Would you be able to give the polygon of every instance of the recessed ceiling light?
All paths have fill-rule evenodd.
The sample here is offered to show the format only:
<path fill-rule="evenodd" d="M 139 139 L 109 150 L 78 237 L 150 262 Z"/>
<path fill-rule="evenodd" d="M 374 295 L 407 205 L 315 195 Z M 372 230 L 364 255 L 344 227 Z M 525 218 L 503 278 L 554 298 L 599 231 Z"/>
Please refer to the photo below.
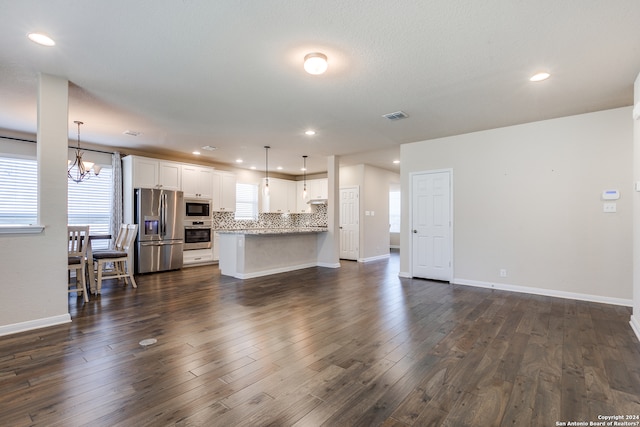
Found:
<path fill-rule="evenodd" d="M 395 164 L 399 164 L 400 162 L 400 160 L 394 160 L 393 163 Z"/>
<path fill-rule="evenodd" d="M 321 53 L 317 52 L 307 54 L 304 58 L 304 68 L 306 72 L 313 75 L 317 75 L 322 74 L 327 70 L 328 66 L 327 60 L 327 56 Z"/>
<path fill-rule="evenodd" d="M 550 74 L 546 72 L 539 72 L 531 77 L 529 80 L 533 82 L 537 82 L 545 80 L 549 78 L 550 76 Z"/>
<path fill-rule="evenodd" d="M 256 166 L 251 166 L 250 168 L 251 170 L 255 170 L 256 168 Z"/>
<path fill-rule="evenodd" d="M 307 168 L 303 167 L 299 170 L 304 171 L 306 171 L 306 169 Z"/>
<path fill-rule="evenodd" d="M 305 130 L 305 135 L 312 136 L 316 134 L 317 133 L 313 130 L 307 130 L 306 132 Z"/>
<path fill-rule="evenodd" d="M 200 155 L 201 153 L 198 151 L 193 151 L 192 154 L 196 155 Z"/>
<path fill-rule="evenodd" d="M 45 34 L 41 33 L 34 32 L 32 33 L 27 34 L 27 37 L 32 41 L 40 45 L 50 47 L 55 45 L 55 41 Z"/>
<path fill-rule="evenodd" d="M 241 159 L 236 159 L 236 163 L 243 163 L 243 160 Z"/>
<path fill-rule="evenodd" d="M 279 170 L 283 170 L 283 167 L 281 166 L 279 166 L 275 169 Z"/>
<path fill-rule="evenodd" d="M 217 150 L 215 149 L 217 148 L 212 146 L 209 145 L 201 147 L 203 150 L 212 151 Z"/>

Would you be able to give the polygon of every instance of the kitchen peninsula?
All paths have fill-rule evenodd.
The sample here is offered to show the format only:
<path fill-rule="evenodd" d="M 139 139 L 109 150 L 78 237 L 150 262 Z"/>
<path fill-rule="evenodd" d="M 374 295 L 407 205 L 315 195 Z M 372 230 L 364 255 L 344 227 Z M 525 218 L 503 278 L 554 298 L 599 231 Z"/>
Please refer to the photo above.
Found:
<path fill-rule="evenodd" d="M 298 227 L 290 228 L 247 229 L 241 230 L 218 230 L 220 247 L 219 260 L 219 266 L 222 274 L 241 279 L 253 278 L 311 267 L 318 265 L 318 241 L 328 229 L 323 227 Z"/>

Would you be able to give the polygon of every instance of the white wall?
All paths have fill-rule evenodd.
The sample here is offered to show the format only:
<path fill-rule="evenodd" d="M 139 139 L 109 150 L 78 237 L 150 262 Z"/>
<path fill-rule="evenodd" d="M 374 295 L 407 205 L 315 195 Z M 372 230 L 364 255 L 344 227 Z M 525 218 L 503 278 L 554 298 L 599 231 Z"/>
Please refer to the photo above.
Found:
<path fill-rule="evenodd" d="M 525 291 L 538 290 L 544 293 L 630 305 L 632 295 L 632 133 L 631 108 L 617 109 L 401 145 L 402 189 L 401 275 L 410 275 L 409 173 L 448 168 L 453 168 L 454 240 L 454 282 L 486 286 L 499 285 Z M 617 202 L 617 213 L 603 213 L 602 190 L 618 188 L 623 196 Z M 507 269 L 507 278 L 499 277 L 499 269 Z"/>
<path fill-rule="evenodd" d="M 39 223 L 45 226 L 43 233 L 31 235 L 0 235 L 0 335 L 69 321 L 68 306 L 66 257 L 67 253 L 67 178 L 66 174 L 67 158 L 68 82 L 57 77 L 42 75 L 40 79 L 38 99 L 38 190 L 39 204 L 38 215 Z"/>
<path fill-rule="evenodd" d="M 390 239 L 389 226 L 389 189 L 391 185 L 399 182 L 399 175 L 395 173 L 368 165 L 362 165 L 340 167 L 340 187 L 349 187 L 358 186 L 360 194 L 360 212 L 359 219 L 360 229 L 359 244 L 360 252 L 359 261 L 367 261 L 388 256 Z M 367 211 L 371 215 L 366 215 Z"/>
<path fill-rule="evenodd" d="M 631 324 L 639 340 L 640 338 L 640 192 L 635 192 L 633 199 L 633 262 L 634 266 L 633 279 L 633 313 L 631 319 Z M 634 140 L 633 159 L 634 157 L 633 178 L 634 182 L 640 182 L 640 118 L 633 121 L 633 136 Z M 634 83 L 634 103 L 640 110 L 640 73 Z"/>

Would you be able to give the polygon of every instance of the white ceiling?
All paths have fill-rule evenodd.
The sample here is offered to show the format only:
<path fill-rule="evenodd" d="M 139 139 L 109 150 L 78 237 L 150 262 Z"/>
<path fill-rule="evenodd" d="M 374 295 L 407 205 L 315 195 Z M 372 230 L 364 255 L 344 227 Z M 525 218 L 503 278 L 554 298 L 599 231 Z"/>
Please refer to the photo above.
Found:
<path fill-rule="evenodd" d="M 86 122 L 81 131 L 83 142 L 140 150 L 188 153 L 205 145 L 218 147 L 214 152 L 201 151 L 213 161 L 232 164 L 237 157 L 245 160 L 242 166 L 264 168 L 264 145 L 270 145 L 269 169 L 282 164 L 285 173 L 299 174 L 303 155 L 308 155 L 309 173 L 326 170 L 326 155 L 339 155 L 343 164 L 364 163 L 399 171 L 391 162 L 399 156 L 399 144 L 633 104 L 633 82 L 640 69 L 640 1 L 636 0 L 491 0 L 472 2 L 440 0 L 215 0 L 92 0 L 0 0 L 0 130 L 36 133 L 37 72 L 64 76 L 70 81 L 69 138 L 76 139 L 75 119 Z M 304 54 L 317 51 L 327 54 L 330 68 L 322 77 L 306 74 L 301 66 Z M 26 39 L 27 32 L 44 31 L 58 43 L 55 47 L 42 47 Z M 527 78 L 540 69 L 553 73 L 546 82 L 530 83 Z M 381 115 L 399 110 L 406 112 L 410 118 L 392 123 Z M 138 138 L 122 134 L 127 129 L 143 133 Z M 308 127 L 318 131 L 314 138 L 303 135 Z"/>

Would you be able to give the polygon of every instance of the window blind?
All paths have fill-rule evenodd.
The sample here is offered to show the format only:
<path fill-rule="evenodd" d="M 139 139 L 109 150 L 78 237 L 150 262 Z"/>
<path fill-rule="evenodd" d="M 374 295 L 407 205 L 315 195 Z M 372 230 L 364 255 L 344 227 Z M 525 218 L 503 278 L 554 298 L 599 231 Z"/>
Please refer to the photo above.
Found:
<path fill-rule="evenodd" d="M 35 160 L 4 157 L 0 157 L 0 224 L 37 224 L 37 165 Z"/>
<path fill-rule="evenodd" d="M 111 166 L 106 166 L 101 169 L 99 176 L 93 176 L 88 180 L 78 183 L 68 180 L 68 225 L 89 225 L 91 234 L 109 234 L 110 230 L 110 221 L 112 210 L 112 184 L 112 170 Z M 109 240 L 96 240 L 92 242 L 92 249 L 104 249 L 108 248 Z"/>
<path fill-rule="evenodd" d="M 36 224 L 38 203 L 37 194 L 37 161 L 33 159 L 25 159 L 0 156 L 0 224 Z M 92 234 L 109 233 L 112 208 L 112 169 L 110 165 L 104 165 L 99 175 L 81 183 L 76 183 L 68 179 L 68 225 L 89 225 Z M 93 248 L 99 249 L 108 247 L 109 240 L 95 240 Z"/>
<path fill-rule="evenodd" d="M 235 220 L 257 220 L 258 216 L 258 185 L 254 184 L 248 184 L 236 183 L 236 203 Z"/>

